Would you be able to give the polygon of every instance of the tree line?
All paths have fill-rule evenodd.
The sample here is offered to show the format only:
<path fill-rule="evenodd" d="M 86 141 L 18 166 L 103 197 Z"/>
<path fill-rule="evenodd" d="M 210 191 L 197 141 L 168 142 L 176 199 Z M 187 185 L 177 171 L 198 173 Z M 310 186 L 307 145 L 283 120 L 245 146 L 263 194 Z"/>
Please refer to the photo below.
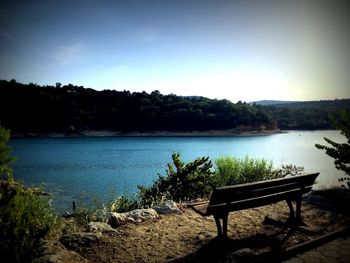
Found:
<path fill-rule="evenodd" d="M 334 129 L 332 118 L 335 117 L 339 117 L 340 112 L 343 110 L 350 111 L 350 99 L 336 99 L 334 100 L 308 101 L 302 102 L 298 102 L 279 104 L 267 106 L 262 106 L 265 110 L 277 123 L 280 129 L 287 130 L 305 130 L 328 129 Z"/>
<path fill-rule="evenodd" d="M 173 95 L 162 95 L 158 90 L 151 93 L 108 90 L 98 91 L 80 86 L 75 86 L 71 84 L 62 86 L 58 83 L 54 86 L 39 86 L 35 84 L 22 84 L 15 81 L 7 81 L 1 80 L 0 85 L 1 102 L 0 109 L 0 120 L 3 126 L 7 127 L 14 131 L 63 131 L 88 129 L 95 130 L 101 130 L 105 129 L 125 132 L 136 131 L 188 131 L 197 130 L 201 131 L 213 129 L 219 130 L 235 128 L 239 125 L 247 125 L 256 126 L 273 122 L 269 115 L 264 111 L 240 102 L 235 104 L 227 100 L 214 100 L 202 97 L 185 97 Z"/>
<path fill-rule="evenodd" d="M 58 83 L 54 86 L 40 86 L 36 84 L 23 84 L 14 80 L 8 81 L 0 79 L 0 94 L 1 98 L 0 111 L 0 123 L 14 132 L 77 132 L 81 130 L 110 130 L 123 132 L 182 131 L 196 131 L 233 129 L 242 126 L 257 128 L 262 126 L 273 127 L 277 124 L 281 129 L 325 129 L 332 128 L 328 113 L 335 112 L 337 108 L 319 106 L 306 108 L 301 105 L 294 108 L 289 105 L 272 106 L 250 105 L 244 102 L 233 103 L 228 100 L 219 100 L 196 96 L 190 97 L 179 96 L 172 94 L 163 96 L 158 90 L 151 93 L 109 90 L 100 91 L 70 84 L 64 85 Z M 344 100 L 345 107 L 350 108 L 350 100 Z"/>

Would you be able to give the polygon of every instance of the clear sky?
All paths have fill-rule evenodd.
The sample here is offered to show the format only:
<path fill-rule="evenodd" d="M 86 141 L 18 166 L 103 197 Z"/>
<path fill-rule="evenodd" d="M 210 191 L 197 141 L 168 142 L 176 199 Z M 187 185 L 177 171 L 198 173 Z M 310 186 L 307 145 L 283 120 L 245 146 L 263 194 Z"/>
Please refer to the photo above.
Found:
<path fill-rule="evenodd" d="M 56 83 L 80 85 L 98 90 L 109 89 L 151 92 L 158 89 L 162 94 L 197 95 L 221 99 L 252 101 L 265 99 L 288 100 L 309 100 L 350 98 L 350 2 L 333 0 L 287 1 L 182 0 L 128 0 L 122 1 L 54 0 L 5 0 L 0 3 L 0 79 L 15 79 L 20 82 L 52 85 Z"/>

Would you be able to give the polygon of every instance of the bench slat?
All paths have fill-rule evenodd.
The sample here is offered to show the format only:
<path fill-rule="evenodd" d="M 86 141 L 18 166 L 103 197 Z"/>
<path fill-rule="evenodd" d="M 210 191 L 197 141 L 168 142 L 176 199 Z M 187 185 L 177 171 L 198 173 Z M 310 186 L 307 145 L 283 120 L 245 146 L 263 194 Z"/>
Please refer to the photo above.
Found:
<path fill-rule="evenodd" d="M 238 189 L 235 189 L 235 191 L 214 191 L 210 200 L 210 205 L 213 205 L 222 203 L 233 202 L 239 200 L 252 198 L 277 193 L 281 193 L 290 190 L 300 189 L 306 186 L 298 182 L 293 182 L 291 183 L 287 183 L 287 184 L 268 187 L 263 188 L 259 189 L 255 189 L 250 191 L 242 191 Z"/>
<path fill-rule="evenodd" d="M 302 190 L 298 189 L 291 190 L 279 193 L 271 194 L 263 196 L 236 201 L 229 203 L 223 203 L 215 205 L 209 205 L 205 215 L 212 215 L 216 213 L 226 212 L 233 211 L 237 211 L 250 208 L 263 206 L 269 204 L 270 204 L 284 200 L 294 199 L 298 197 L 299 195 L 310 191 L 312 187 L 307 187 Z"/>
<path fill-rule="evenodd" d="M 289 190 L 295 189 L 299 189 L 303 187 L 312 186 L 316 177 L 317 177 L 318 173 L 313 174 L 296 176 L 271 180 L 252 183 L 221 187 L 215 189 L 210 199 L 210 205 L 230 202 L 248 198 L 257 197 L 262 195 L 266 195 L 274 193 L 283 192 Z"/>
<path fill-rule="evenodd" d="M 240 184 L 225 186 L 220 187 L 216 188 L 217 190 L 226 191 L 224 190 L 230 191 L 233 189 L 239 188 L 245 191 L 249 191 L 254 189 L 258 189 L 262 187 L 265 187 L 277 185 L 284 184 L 288 182 L 302 182 L 313 183 L 316 178 L 319 174 L 320 173 L 314 173 L 312 174 L 305 174 L 292 176 L 268 180 L 249 183 Z"/>

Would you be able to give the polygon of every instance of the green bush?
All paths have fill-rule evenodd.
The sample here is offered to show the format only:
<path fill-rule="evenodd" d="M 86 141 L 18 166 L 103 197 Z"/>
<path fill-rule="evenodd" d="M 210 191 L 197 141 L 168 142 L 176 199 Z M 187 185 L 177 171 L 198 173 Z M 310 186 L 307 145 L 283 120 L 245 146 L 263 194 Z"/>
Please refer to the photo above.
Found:
<path fill-rule="evenodd" d="M 106 222 L 109 216 L 109 212 L 116 212 L 120 213 L 125 212 L 136 209 L 141 208 L 139 200 L 135 197 L 124 196 L 120 196 L 116 197 L 116 193 L 110 193 L 109 200 L 105 205 L 100 198 L 96 194 L 92 199 L 88 197 L 84 192 L 80 197 L 76 204 L 77 209 L 74 218 L 75 222 L 80 226 L 84 227 L 90 222 Z"/>
<path fill-rule="evenodd" d="M 331 147 L 319 144 L 315 144 L 315 147 L 322 150 L 325 150 L 327 155 L 334 158 L 334 164 L 337 170 L 344 171 L 350 177 L 350 164 L 349 166 L 350 160 L 350 112 L 345 110 L 341 111 L 339 116 L 332 116 L 333 127 L 340 130 L 341 135 L 346 136 L 346 143 L 339 143 L 335 142 L 328 138 L 323 138 Z"/>
<path fill-rule="evenodd" d="M 189 200 L 208 195 L 211 191 L 210 180 L 213 173 L 211 170 L 212 165 L 208 157 L 202 157 L 186 164 L 181 160 L 179 152 L 172 155 L 173 163 L 168 163 L 168 170 L 166 170 L 166 176 L 161 176 L 149 187 L 139 186 L 139 194 L 141 206 L 146 207 L 150 207 L 157 203 L 158 203 L 165 199 L 171 199 L 177 202 Z"/>
<path fill-rule="evenodd" d="M 10 130 L 9 130 L 0 126 L 0 176 L 1 178 L 6 177 L 12 177 L 12 173 L 13 173 L 12 169 L 10 169 L 8 165 L 14 162 L 15 158 L 11 156 L 11 149 L 7 144 L 8 141 L 10 137 Z"/>
<path fill-rule="evenodd" d="M 279 177 L 274 171 L 272 162 L 264 159 L 252 159 L 247 156 L 243 159 L 238 159 L 240 158 L 226 156 L 219 158 L 215 161 L 215 172 L 212 181 L 211 185 L 214 187 L 244 183 L 271 179 Z"/>
<path fill-rule="evenodd" d="M 116 212 L 120 213 L 129 211 L 140 208 L 140 204 L 137 198 L 133 197 L 123 196 L 119 196 L 115 201 L 111 203 L 109 207 L 111 212 Z"/>
<path fill-rule="evenodd" d="M 102 202 L 101 198 L 97 195 L 95 195 L 91 198 L 90 199 L 84 191 L 80 196 L 77 201 L 75 199 L 74 202 L 76 207 L 76 211 L 73 211 L 75 221 L 79 226 L 86 227 L 89 222 L 103 222 L 107 220 L 108 218 L 108 207 Z"/>
<path fill-rule="evenodd" d="M 1 238 L 0 242 L 1 252 L 2 255 L 7 255 L 10 262 L 22 262 L 27 261 L 35 242 L 44 236 L 51 229 L 55 222 L 56 217 L 53 209 L 50 203 L 51 199 L 50 196 L 44 195 L 35 189 L 25 187 L 11 178 L 7 179 L 2 179 L 0 187 L 0 207 L 0 234 Z"/>
<path fill-rule="evenodd" d="M 8 166 L 15 159 L 10 156 L 11 150 L 6 144 L 10 136 L 10 131 L 0 126 L 0 255 L 6 255 L 9 262 L 29 262 L 31 258 L 33 248 L 36 241 L 42 237 L 51 229 L 55 222 L 56 218 L 54 211 L 50 203 L 52 198 L 40 190 L 35 188 L 27 188 L 21 183 L 14 180 L 12 171 Z"/>

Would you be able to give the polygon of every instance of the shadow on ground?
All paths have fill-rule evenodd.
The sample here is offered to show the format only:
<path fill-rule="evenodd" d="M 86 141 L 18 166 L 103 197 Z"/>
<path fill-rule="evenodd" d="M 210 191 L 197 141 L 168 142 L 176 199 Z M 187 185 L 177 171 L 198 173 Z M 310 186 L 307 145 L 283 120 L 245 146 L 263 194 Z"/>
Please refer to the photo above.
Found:
<path fill-rule="evenodd" d="M 211 240 L 206 243 L 198 250 L 184 257 L 175 260 L 170 262 L 176 263 L 189 262 L 238 262 L 259 262 L 264 258 L 273 259 L 274 255 L 279 254 L 285 249 L 284 247 L 285 243 L 295 232 L 297 228 L 284 228 L 272 234 L 257 234 L 245 239 L 239 239 L 229 238 L 225 240 L 216 238 Z"/>
<path fill-rule="evenodd" d="M 216 263 L 249 262 L 280 262 L 296 253 L 316 246 L 329 241 L 339 236 L 341 233 L 346 232 L 349 234 L 349 229 L 335 233 L 330 233 L 322 237 L 313 238 L 313 233 L 315 229 L 307 227 L 289 227 L 282 223 L 280 218 L 276 220 L 269 218 L 265 219 L 265 223 L 272 224 L 276 227 L 275 231 L 268 233 L 259 233 L 243 239 L 232 237 L 225 240 L 221 240 L 216 238 L 205 242 L 198 250 L 183 257 L 172 261 L 173 263 L 192 262 L 212 262 Z M 350 201 L 350 191 L 336 191 L 327 191 L 319 192 L 306 196 L 305 201 L 319 208 L 331 211 L 337 214 L 341 214 L 348 218 L 350 211 L 348 204 Z M 293 239 L 300 231 L 309 236 L 311 240 L 293 247 L 289 247 L 286 245 L 289 239 Z M 322 225 L 317 228 L 322 229 Z M 316 229 L 316 232 L 320 231 Z"/>

